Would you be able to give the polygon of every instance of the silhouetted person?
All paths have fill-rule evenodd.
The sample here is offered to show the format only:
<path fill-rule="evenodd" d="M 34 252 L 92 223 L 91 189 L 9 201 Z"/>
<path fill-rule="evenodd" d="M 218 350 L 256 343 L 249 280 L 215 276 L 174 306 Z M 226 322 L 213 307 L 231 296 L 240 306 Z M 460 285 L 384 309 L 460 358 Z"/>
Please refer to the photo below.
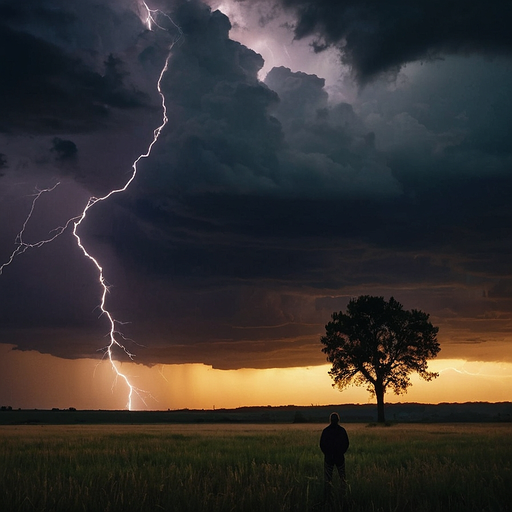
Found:
<path fill-rule="evenodd" d="M 348 449 L 349 445 L 349 439 L 346 431 L 339 423 L 339 415 L 335 412 L 330 415 L 330 424 L 322 432 L 320 440 L 320 447 L 324 455 L 324 499 L 330 499 L 332 492 L 332 479 L 334 466 L 336 466 L 340 479 L 340 495 L 343 499 L 346 485 L 345 478 L 345 460 L 344 455 Z"/>

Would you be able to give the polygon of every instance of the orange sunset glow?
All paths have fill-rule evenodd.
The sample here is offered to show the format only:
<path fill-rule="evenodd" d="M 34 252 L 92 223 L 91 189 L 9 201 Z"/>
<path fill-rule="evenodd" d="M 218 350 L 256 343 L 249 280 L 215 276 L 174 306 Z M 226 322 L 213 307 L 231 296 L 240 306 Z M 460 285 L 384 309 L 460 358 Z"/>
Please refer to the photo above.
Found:
<path fill-rule="evenodd" d="M 139 398 L 134 399 L 134 410 L 145 410 L 234 408 L 243 406 L 316 405 L 359 403 L 373 403 L 373 398 L 362 388 L 352 387 L 342 392 L 332 388 L 328 365 L 306 367 L 257 370 L 253 369 L 227 370 L 216 370 L 202 364 L 168 365 L 156 365 L 150 368 L 139 364 L 122 364 L 122 369 L 139 389 L 145 403 Z M 32 352 L 13 351 L 9 346 L 2 345 L 0 356 L 0 403 L 15 408 L 32 408 L 125 409 L 127 398 L 127 386 L 115 378 L 108 362 L 85 359 L 72 361 Z M 459 359 L 447 360 L 439 359 L 431 362 L 429 368 L 441 374 L 435 381 L 428 383 L 416 377 L 407 394 L 398 396 L 388 393 L 385 400 L 389 403 L 408 401 L 426 403 L 481 401 L 497 402 L 510 400 L 510 390 L 512 383 L 512 363 L 482 362 L 468 362 Z"/>

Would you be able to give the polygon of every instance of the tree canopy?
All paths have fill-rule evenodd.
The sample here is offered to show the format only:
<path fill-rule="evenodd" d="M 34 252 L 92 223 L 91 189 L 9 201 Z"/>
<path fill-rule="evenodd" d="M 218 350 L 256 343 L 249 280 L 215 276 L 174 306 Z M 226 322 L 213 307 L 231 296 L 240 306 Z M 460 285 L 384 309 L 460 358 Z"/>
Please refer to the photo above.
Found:
<path fill-rule="evenodd" d="M 333 378 L 335 386 L 342 390 L 351 385 L 366 385 L 369 392 L 376 397 L 378 408 L 378 422 L 384 422 L 384 394 L 389 387 L 397 395 L 406 392 L 411 383 L 409 376 L 414 371 L 427 381 L 437 377 L 438 373 L 428 371 L 427 360 L 435 357 L 441 349 L 437 340 L 438 328 L 433 326 L 429 320 L 429 315 L 419 310 L 404 310 L 402 305 L 392 297 L 387 301 L 382 297 L 364 295 L 348 302 L 346 313 L 340 312 L 332 314 L 332 321 L 326 325 L 326 335 L 320 339 L 324 346 L 322 350 L 327 355 L 327 359 L 332 365 L 329 375 Z"/>

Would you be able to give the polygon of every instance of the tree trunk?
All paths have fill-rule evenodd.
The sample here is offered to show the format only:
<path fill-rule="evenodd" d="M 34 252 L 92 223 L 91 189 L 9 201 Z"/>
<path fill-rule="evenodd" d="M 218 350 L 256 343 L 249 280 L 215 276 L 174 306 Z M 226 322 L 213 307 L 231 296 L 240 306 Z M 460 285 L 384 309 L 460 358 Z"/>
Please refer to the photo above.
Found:
<path fill-rule="evenodd" d="M 377 400 L 378 423 L 385 423 L 384 406 L 384 395 L 385 391 L 382 382 L 377 382 L 375 385 L 375 392 Z"/>

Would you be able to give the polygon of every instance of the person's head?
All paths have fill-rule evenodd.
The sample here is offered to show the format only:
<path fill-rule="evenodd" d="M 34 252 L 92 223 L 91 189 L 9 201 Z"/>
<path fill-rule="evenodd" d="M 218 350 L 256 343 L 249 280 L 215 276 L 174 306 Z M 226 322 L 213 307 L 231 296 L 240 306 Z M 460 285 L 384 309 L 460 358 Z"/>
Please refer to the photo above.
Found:
<path fill-rule="evenodd" d="M 330 423 L 333 424 L 338 424 L 340 419 L 338 413 L 334 412 L 330 414 Z"/>

